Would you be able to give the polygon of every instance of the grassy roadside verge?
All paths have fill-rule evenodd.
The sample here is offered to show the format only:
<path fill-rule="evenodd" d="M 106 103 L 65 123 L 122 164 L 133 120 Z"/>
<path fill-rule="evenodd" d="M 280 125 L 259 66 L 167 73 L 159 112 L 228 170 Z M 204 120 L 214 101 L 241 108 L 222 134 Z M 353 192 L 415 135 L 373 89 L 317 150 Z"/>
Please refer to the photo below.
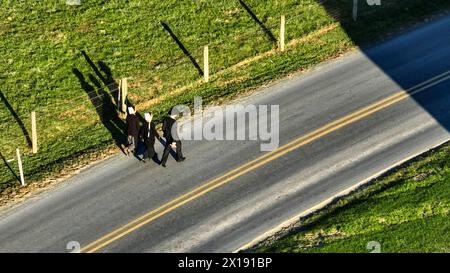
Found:
<path fill-rule="evenodd" d="M 326 9 L 315 1 L 285 1 L 267 4 L 260 1 L 247 1 L 254 11 L 277 37 L 279 15 L 288 13 L 288 50 L 281 54 L 274 50 L 275 46 L 241 7 L 239 2 L 219 1 L 213 7 L 209 1 L 186 2 L 168 1 L 160 4 L 132 1 L 125 9 L 119 1 L 90 1 L 79 9 L 51 5 L 49 0 L 30 5 L 9 2 L 12 8 L 0 11 L 2 43 L 0 48 L 5 64 L 0 71 L 4 94 L 19 118 L 27 122 L 30 110 L 37 110 L 40 139 L 40 152 L 36 155 L 24 154 L 25 176 L 30 183 L 60 173 L 68 165 L 91 160 L 104 151 L 113 147 L 111 130 L 102 125 L 98 112 L 72 72 L 73 67 L 79 69 L 92 86 L 98 89 L 103 85 L 99 79 L 91 79 L 92 70 L 80 54 L 80 49 L 84 49 L 95 62 L 101 61 L 107 65 L 114 79 L 130 75 L 131 99 L 142 110 L 152 110 L 159 118 L 172 106 L 178 104 L 191 104 L 194 96 L 202 96 L 207 103 L 225 100 L 296 71 L 307 69 L 321 62 L 338 56 L 359 44 L 377 40 L 398 27 L 410 24 L 450 6 L 450 1 L 436 1 L 432 5 L 425 1 L 393 1 L 388 5 L 361 12 L 359 23 L 353 24 L 350 19 L 350 0 L 337 1 Z M 190 50 L 195 60 L 201 60 L 201 45 L 210 44 L 211 62 L 213 66 L 211 83 L 201 84 L 198 73 L 160 26 L 160 20 L 166 21 Z M 12 158 L 16 145 L 24 151 L 28 150 L 21 130 L 6 107 L 0 110 L 1 152 L 7 158 Z M 4 164 L 0 166 L 0 187 L 4 189 L 18 183 Z M 206 22 L 216 22 L 209 28 L 204 27 Z M 114 124 L 119 130 L 122 124 Z M 11 168 L 17 169 L 13 161 Z M 337 12 L 330 15 L 329 10 Z"/>
<path fill-rule="evenodd" d="M 450 252 L 450 145 L 446 144 L 435 151 L 431 151 L 409 163 L 402 168 L 374 181 L 369 185 L 343 198 L 320 211 L 302 220 L 297 226 L 296 231 L 292 230 L 290 234 L 280 238 L 265 242 L 255 249 L 256 252 L 282 252 L 311 253 L 328 252 L 359 253 L 370 252 L 366 245 L 372 241 L 380 243 L 381 252 Z"/>

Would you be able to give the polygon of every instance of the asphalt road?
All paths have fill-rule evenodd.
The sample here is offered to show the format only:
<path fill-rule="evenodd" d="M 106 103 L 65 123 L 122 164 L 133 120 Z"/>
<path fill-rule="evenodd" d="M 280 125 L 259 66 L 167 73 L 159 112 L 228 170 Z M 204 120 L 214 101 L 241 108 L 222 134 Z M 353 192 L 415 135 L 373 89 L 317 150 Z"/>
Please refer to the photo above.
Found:
<path fill-rule="evenodd" d="M 184 141 L 185 162 L 177 163 L 170 157 L 167 170 L 152 163 L 144 164 L 120 154 L 82 172 L 65 183 L 0 215 L 0 252 L 67 252 L 67 243 L 73 241 L 79 242 L 83 252 L 232 252 L 271 229 L 331 197 L 404 160 L 449 140 L 450 114 L 449 72 L 450 68 L 450 17 L 446 17 L 366 50 L 353 53 L 309 72 L 280 82 L 237 102 L 243 104 L 280 105 L 280 145 L 286 145 L 271 153 L 261 152 L 258 141 Z M 158 146 L 160 156 L 162 147 Z"/>

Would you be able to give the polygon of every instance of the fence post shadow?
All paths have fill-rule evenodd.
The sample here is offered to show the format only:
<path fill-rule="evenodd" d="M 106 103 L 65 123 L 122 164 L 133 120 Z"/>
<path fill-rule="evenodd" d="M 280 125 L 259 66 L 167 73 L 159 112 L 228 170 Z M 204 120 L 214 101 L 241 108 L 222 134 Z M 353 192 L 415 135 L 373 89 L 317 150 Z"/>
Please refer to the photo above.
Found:
<path fill-rule="evenodd" d="M 10 112 L 14 118 L 21 129 L 26 140 L 28 147 L 32 148 L 32 141 L 30 136 L 23 122 L 20 118 L 17 113 L 10 104 L 2 92 L 0 90 L 0 97 L 1 99 L 4 103 L 6 107 Z"/>
<path fill-rule="evenodd" d="M 15 179 L 19 182 L 21 182 L 20 178 L 19 177 L 8 163 L 6 159 L 0 151 L 0 157 L 4 163 L 13 175 Z"/>
<path fill-rule="evenodd" d="M 268 37 L 270 41 L 276 45 L 277 45 L 278 42 L 276 37 L 274 35 L 257 17 L 250 8 L 243 0 L 239 0 L 239 2 L 243 8 L 247 11 L 253 20 L 261 27 L 264 32 Z"/>
<path fill-rule="evenodd" d="M 190 60 L 194 66 L 197 70 L 200 76 L 203 77 L 204 75 L 204 73 L 202 69 L 198 63 L 193 57 L 191 54 L 183 44 L 174 33 L 171 29 L 165 22 L 161 22 L 161 24 L 166 31 L 168 32 L 171 37 L 182 51 Z"/>

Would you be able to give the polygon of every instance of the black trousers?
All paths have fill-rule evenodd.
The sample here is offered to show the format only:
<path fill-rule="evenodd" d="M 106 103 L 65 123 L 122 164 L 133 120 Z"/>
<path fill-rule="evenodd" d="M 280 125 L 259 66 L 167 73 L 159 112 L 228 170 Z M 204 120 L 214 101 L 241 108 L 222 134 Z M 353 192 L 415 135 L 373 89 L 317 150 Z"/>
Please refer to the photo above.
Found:
<path fill-rule="evenodd" d="M 162 163 L 164 166 L 167 161 L 169 154 L 171 150 L 170 143 L 166 143 L 165 147 L 161 161 L 161 165 Z M 176 145 L 176 158 L 177 162 L 180 158 L 184 157 L 183 156 L 181 148 L 182 146 L 181 141 L 175 141 Z"/>
<path fill-rule="evenodd" d="M 131 152 L 135 153 L 137 151 L 138 141 L 139 139 L 137 135 L 128 135 L 127 140 L 127 147 Z"/>
<path fill-rule="evenodd" d="M 154 147 L 154 143 L 145 143 L 145 151 L 143 155 L 143 159 L 147 159 L 146 158 L 150 159 L 154 159 L 156 155 L 156 153 Z"/>

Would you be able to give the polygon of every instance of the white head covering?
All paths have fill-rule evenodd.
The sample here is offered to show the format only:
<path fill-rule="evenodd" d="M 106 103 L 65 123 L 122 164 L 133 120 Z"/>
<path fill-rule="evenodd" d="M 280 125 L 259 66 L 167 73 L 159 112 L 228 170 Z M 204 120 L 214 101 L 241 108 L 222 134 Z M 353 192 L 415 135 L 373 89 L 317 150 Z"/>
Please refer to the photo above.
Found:
<path fill-rule="evenodd" d="M 149 122 L 152 120 L 152 117 L 150 113 L 145 113 L 144 116 L 146 121 Z"/>
<path fill-rule="evenodd" d="M 147 112 L 147 113 L 144 114 L 144 117 L 146 121 L 150 123 L 151 122 L 152 118 L 152 115 L 151 114 Z M 151 129 L 150 128 L 150 124 L 149 125 L 149 129 L 147 135 L 149 138 L 150 136 Z"/>
<path fill-rule="evenodd" d="M 128 107 L 128 110 L 129 114 L 135 114 L 135 111 L 133 107 Z"/>

